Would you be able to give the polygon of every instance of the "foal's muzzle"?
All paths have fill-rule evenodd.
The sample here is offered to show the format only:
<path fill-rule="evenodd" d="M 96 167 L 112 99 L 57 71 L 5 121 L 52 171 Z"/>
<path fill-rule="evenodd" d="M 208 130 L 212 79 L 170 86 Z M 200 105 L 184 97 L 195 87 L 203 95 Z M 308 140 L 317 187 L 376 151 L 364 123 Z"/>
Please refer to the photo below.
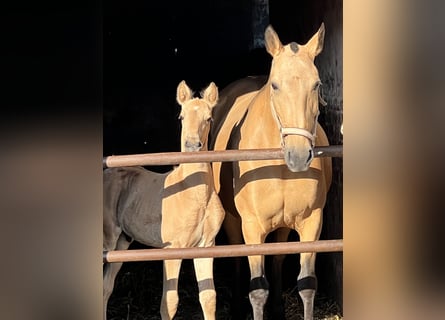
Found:
<path fill-rule="evenodd" d="M 201 141 L 197 140 L 186 140 L 185 145 L 185 150 L 189 152 L 200 151 L 203 145 L 202 145 Z"/>

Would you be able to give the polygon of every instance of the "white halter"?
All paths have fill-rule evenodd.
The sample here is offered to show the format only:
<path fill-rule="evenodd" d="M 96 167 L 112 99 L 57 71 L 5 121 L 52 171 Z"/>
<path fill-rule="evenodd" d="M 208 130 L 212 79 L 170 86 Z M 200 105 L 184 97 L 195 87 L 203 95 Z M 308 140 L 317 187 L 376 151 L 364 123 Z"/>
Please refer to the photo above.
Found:
<path fill-rule="evenodd" d="M 315 123 L 314 132 L 311 132 L 307 130 L 302 128 L 292 127 L 283 127 L 282 124 L 274 107 L 272 102 L 272 100 L 270 104 L 271 106 L 272 114 L 276 120 L 280 130 L 281 138 L 281 144 L 283 148 L 284 146 L 284 138 L 289 135 L 298 135 L 302 136 L 306 138 L 311 142 L 311 145 L 312 149 L 315 145 L 316 133 L 317 122 L 318 118 L 318 113 L 317 115 Z"/>

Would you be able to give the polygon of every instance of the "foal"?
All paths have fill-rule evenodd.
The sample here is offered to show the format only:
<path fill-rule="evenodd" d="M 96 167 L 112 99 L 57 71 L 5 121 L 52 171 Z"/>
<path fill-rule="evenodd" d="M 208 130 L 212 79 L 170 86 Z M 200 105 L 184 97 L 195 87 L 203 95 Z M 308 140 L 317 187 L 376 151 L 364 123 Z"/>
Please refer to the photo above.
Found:
<path fill-rule="evenodd" d="M 152 247 L 172 248 L 203 247 L 214 246 L 216 236 L 221 226 L 225 212 L 215 191 L 211 167 L 210 163 L 182 163 L 171 171 L 163 174 L 151 172 L 141 167 L 133 167 L 111 168 L 104 171 L 104 188 L 103 247 L 105 251 L 127 249 L 133 240 Z M 202 98 L 193 98 L 193 93 L 183 80 L 177 87 L 177 101 L 181 106 L 180 119 L 182 123 L 181 142 L 181 151 L 189 152 L 203 150 L 207 150 L 207 142 L 212 116 L 212 110 L 218 99 L 218 90 L 213 81 L 201 94 Z M 205 319 L 215 319 L 216 303 L 216 294 L 213 278 L 213 258 L 194 259 L 195 272 L 199 289 L 199 299 Z M 162 319 L 172 319 L 177 311 L 178 303 L 178 279 L 182 260 L 165 260 L 163 272 L 163 292 L 160 309 Z M 123 263 L 112 263 L 104 266 L 104 318 L 106 319 L 107 302 L 113 290 L 114 280 Z"/>

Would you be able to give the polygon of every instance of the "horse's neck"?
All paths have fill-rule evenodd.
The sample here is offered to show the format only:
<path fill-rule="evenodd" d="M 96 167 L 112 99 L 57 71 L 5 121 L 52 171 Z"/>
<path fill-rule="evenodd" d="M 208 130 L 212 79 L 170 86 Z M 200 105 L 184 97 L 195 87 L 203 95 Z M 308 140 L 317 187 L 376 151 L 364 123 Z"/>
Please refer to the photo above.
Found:
<path fill-rule="evenodd" d="M 243 148 L 248 148 L 251 143 L 253 148 L 277 148 L 281 147 L 281 139 L 278 125 L 273 117 L 269 101 L 270 94 L 268 85 L 266 84 L 251 101 L 245 120 L 241 129 L 241 140 L 245 137 L 244 141 L 241 142 Z"/>
<path fill-rule="evenodd" d="M 176 169 L 178 175 L 180 175 L 186 182 L 186 177 L 187 177 L 199 172 L 200 174 L 199 175 L 195 175 L 198 179 L 202 178 L 206 184 L 207 182 L 213 179 L 211 175 L 212 175 L 212 172 L 210 163 L 202 162 L 200 163 L 181 163 Z M 207 151 L 207 144 L 206 142 L 202 149 L 202 151 Z M 184 152 L 184 150 L 180 151 Z"/>

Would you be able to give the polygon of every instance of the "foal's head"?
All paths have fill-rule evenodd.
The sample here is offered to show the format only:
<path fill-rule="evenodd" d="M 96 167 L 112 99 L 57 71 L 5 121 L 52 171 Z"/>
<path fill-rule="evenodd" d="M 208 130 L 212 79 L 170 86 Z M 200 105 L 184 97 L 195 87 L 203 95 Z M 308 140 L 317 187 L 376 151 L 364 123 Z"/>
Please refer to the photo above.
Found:
<path fill-rule="evenodd" d="M 212 120 L 212 110 L 218 100 L 218 89 L 212 81 L 207 88 L 201 92 L 201 98 L 194 98 L 193 93 L 184 80 L 178 84 L 177 90 L 177 101 L 181 106 L 181 112 L 179 118 L 182 122 L 181 139 L 181 151 L 192 151 L 207 150 L 207 142 L 210 129 L 210 125 Z"/>
<path fill-rule="evenodd" d="M 304 46 L 293 42 L 284 46 L 271 26 L 265 30 L 265 41 L 266 49 L 273 58 L 270 73 L 269 80 L 267 85 L 270 92 L 270 99 L 271 109 L 281 133 L 281 140 L 284 148 L 286 164 L 291 171 L 296 172 L 307 170 L 314 156 L 313 148 L 315 144 L 315 138 L 317 122 L 319 111 L 319 88 L 321 84 L 317 68 L 314 64 L 315 57 L 322 51 L 324 39 L 324 25 L 322 24 L 318 31 Z"/>

